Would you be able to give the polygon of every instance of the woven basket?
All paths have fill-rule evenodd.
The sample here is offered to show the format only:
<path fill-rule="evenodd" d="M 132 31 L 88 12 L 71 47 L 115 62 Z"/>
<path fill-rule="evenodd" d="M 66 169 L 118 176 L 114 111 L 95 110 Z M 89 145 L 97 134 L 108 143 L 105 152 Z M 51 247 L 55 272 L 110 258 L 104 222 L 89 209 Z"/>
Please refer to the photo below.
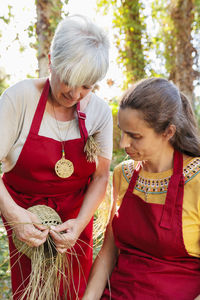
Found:
<path fill-rule="evenodd" d="M 43 225 L 47 226 L 47 228 L 53 225 L 54 226 L 61 224 L 62 222 L 60 217 L 54 209 L 45 205 L 38 205 L 28 208 L 28 210 L 36 215 Z M 53 244 L 53 240 L 52 242 L 51 237 L 50 235 L 49 238 L 50 242 L 46 242 L 42 245 L 38 247 L 31 247 L 26 244 L 18 239 L 13 230 L 12 236 L 14 244 L 18 251 L 24 254 L 31 259 L 32 255 L 33 255 L 34 251 L 38 251 L 41 247 L 43 249 L 45 257 L 47 258 L 51 255 L 49 254 L 56 256 L 57 251 L 56 253 L 55 247 L 49 245 Z"/>

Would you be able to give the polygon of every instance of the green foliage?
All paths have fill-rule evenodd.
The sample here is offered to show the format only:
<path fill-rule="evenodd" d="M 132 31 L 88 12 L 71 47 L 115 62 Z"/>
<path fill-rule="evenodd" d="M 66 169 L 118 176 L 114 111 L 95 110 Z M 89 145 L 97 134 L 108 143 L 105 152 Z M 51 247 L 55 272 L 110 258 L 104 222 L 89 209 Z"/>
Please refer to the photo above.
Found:
<path fill-rule="evenodd" d="M 144 7 L 141 0 L 126 0 L 122 1 L 112 0 L 106 1 L 102 0 L 98 0 L 97 3 L 98 9 L 103 11 L 104 14 L 108 13 L 109 10 L 112 9 L 113 15 L 113 29 L 115 33 L 115 43 L 118 50 L 119 55 L 117 61 L 124 71 L 125 76 L 126 80 L 125 80 L 123 88 L 127 88 L 129 84 L 142 78 L 145 76 L 145 68 L 147 60 L 144 53 L 145 49 L 145 41 L 147 41 L 147 36 L 145 31 L 146 27 L 145 22 L 145 17 L 143 13 Z"/>
<path fill-rule="evenodd" d="M 195 114 L 198 124 L 199 130 L 200 128 L 200 95 L 198 98 L 197 96 L 194 102 L 194 110 Z"/>
<path fill-rule="evenodd" d="M 12 13 L 12 7 L 13 6 L 9 5 L 7 6 L 8 10 L 7 16 L 0 16 L 0 20 L 4 21 L 6 24 L 9 24 L 11 20 L 14 16 Z"/>
<path fill-rule="evenodd" d="M 112 99 L 109 104 L 110 107 L 112 111 L 113 121 L 113 150 L 115 151 L 119 150 L 120 138 L 121 137 L 120 130 L 118 127 L 117 115 L 118 111 L 118 101 L 116 99 Z M 112 168 L 111 169 L 112 171 Z"/>
<path fill-rule="evenodd" d="M 10 275 L 9 258 L 9 254 L 7 238 L 6 232 L 3 226 L 2 220 L 0 216 L 0 246 L 1 244 L 0 253 L 0 299 L 10 299 L 11 291 Z"/>
<path fill-rule="evenodd" d="M 0 96 L 8 86 L 7 79 L 9 78 L 8 75 L 6 75 L 4 71 L 0 66 Z"/>
<path fill-rule="evenodd" d="M 169 0 L 165 1 L 166 0 L 154 0 L 152 3 L 152 17 L 155 27 L 158 23 L 160 24 L 159 29 L 155 36 L 152 39 L 152 46 L 155 47 L 157 56 L 162 59 L 163 57 L 164 59 L 164 64 L 166 71 L 168 75 L 174 70 L 175 66 L 175 58 L 174 51 L 176 44 L 176 40 L 174 32 L 174 26 L 170 16 L 170 12 L 169 8 L 170 2 Z"/>
<path fill-rule="evenodd" d="M 123 161 L 127 159 L 128 159 L 128 157 L 124 149 L 118 149 L 113 151 L 113 156 L 112 158 L 110 170 L 113 171 L 116 166 Z"/>
<path fill-rule="evenodd" d="M 120 144 L 121 134 L 120 130 L 118 126 L 117 116 L 119 107 L 119 104 L 117 100 L 116 99 L 112 99 L 109 104 L 110 107 L 112 111 L 113 121 L 113 156 L 112 158 L 110 170 L 113 171 L 116 165 L 125 160 L 127 156 L 124 150 L 125 149 L 120 149 Z"/>
<path fill-rule="evenodd" d="M 196 14 L 199 16 L 200 14 L 200 0 L 196 0 L 194 1 Z"/>
<path fill-rule="evenodd" d="M 195 4 L 194 17 L 193 29 L 194 33 L 194 39 L 196 40 L 195 47 L 197 49 L 199 48 L 200 50 L 199 32 L 200 30 L 200 0 L 195 0 Z M 200 60 L 198 51 L 195 51 L 194 61 L 197 67 L 198 70 L 200 65 Z"/>
<path fill-rule="evenodd" d="M 151 5 L 152 11 L 152 19 L 154 22 L 155 27 L 159 27 L 158 31 L 152 40 L 152 45 L 156 50 L 157 57 L 163 59 L 163 63 L 167 73 L 164 75 L 173 79 L 174 75 L 176 71 L 176 56 L 177 34 L 177 29 L 175 25 L 171 16 L 174 5 L 178 5 L 178 1 L 168 0 L 154 0 Z M 194 14 L 194 18 L 191 30 L 192 30 L 192 34 L 197 34 L 197 39 L 198 39 L 200 27 L 200 0 L 194 0 L 194 8 L 193 12 Z"/>
<path fill-rule="evenodd" d="M 47 30 L 43 32 L 44 35 L 52 37 L 54 33 L 57 26 L 61 19 L 61 15 L 64 16 L 67 14 L 63 11 L 63 6 L 68 4 L 68 0 L 50 0 L 48 4 L 51 8 L 51 15 L 48 19 L 48 21 L 49 25 Z M 35 37 L 36 35 L 36 22 L 32 22 L 26 30 L 27 30 L 29 37 Z M 35 43 L 31 43 L 31 47 L 37 49 L 37 40 Z M 35 4 L 37 4 L 37 1 L 39 0 L 35 0 Z"/>
<path fill-rule="evenodd" d="M 0 96 L 3 92 L 8 86 L 7 79 L 8 81 L 9 76 L 7 75 L 2 67 L 0 67 Z M 12 6 L 10 5 L 7 6 L 8 9 L 7 14 L 3 16 L 4 15 L 0 15 L 0 20 L 1 20 L 7 24 L 9 24 L 11 20 L 14 16 L 12 13 Z M 0 37 L 2 36 L 2 32 L 0 30 Z"/>
<path fill-rule="evenodd" d="M 115 99 L 112 99 L 109 103 L 109 105 L 112 111 L 112 115 L 115 116 L 117 116 L 118 111 L 119 107 L 119 105 L 117 99 L 113 98 Z"/>
<path fill-rule="evenodd" d="M 5 228 L 4 228 L 2 219 L 0 214 L 0 299 L 10 299 L 11 291 L 10 273 L 9 256 L 8 242 L 7 238 L 7 234 Z M 0 177 L 1 175 L 1 165 L 0 163 Z"/>

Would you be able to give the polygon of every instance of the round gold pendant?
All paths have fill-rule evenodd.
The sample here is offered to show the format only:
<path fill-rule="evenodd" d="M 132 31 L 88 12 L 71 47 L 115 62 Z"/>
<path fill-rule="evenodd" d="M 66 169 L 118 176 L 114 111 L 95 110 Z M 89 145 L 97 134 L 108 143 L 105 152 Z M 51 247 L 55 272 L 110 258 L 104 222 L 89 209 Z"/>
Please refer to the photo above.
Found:
<path fill-rule="evenodd" d="M 70 177 L 73 173 L 74 172 L 74 168 L 73 163 L 69 160 L 68 160 L 63 157 L 55 164 L 55 171 L 58 176 L 62 178 L 66 178 Z"/>

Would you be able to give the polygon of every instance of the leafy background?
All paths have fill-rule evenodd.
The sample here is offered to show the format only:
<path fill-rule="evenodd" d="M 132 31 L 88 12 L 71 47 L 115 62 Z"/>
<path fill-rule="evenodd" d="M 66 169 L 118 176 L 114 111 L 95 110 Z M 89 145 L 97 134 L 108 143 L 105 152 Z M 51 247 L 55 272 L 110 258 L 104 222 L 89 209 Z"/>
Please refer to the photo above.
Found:
<path fill-rule="evenodd" d="M 120 132 L 117 123 L 117 113 L 120 96 L 127 87 L 144 77 L 155 76 L 162 76 L 174 82 L 190 99 L 200 126 L 200 61 L 199 57 L 200 51 L 200 0 L 96 0 L 96 11 L 94 11 L 94 20 L 100 16 L 110 16 L 111 22 L 110 38 L 112 46 L 115 50 L 116 56 L 112 53 L 111 64 L 115 63 L 117 72 L 109 73 L 102 88 L 101 84 L 95 86 L 94 92 L 102 94 L 112 109 L 114 130 L 113 149 L 113 157 L 111 165 L 111 177 L 106 197 L 101 206 L 95 214 L 95 220 L 106 219 L 109 215 L 111 200 L 111 191 L 112 171 L 117 164 L 126 158 L 124 151 L 119 148 Z M 31 60 L 37 60 L 38 66 L 31 73 L 27 73 L 25 77 L 46 76 L 48 72 L 47 56 L 52 37 L 59 20 L 70 12 L 68 6 L 74 0 L 30 0 L 35 8 L 35 17 L 27 21 L 25 27 L 13 32 L 12 42 L 4 47 L 3 41 L 7 40 L 8 27 L 19 28 L 12 4 L 14 0 L 9 0 L 0 2 L 0 5 L 6 6 L 6 10 L 0 9 L 0 95 L 10 85 L 17 70 L 11 74 L 5 72 L 6 66 L 1 65 L 1 59 L 6 55 L 13 44 L 18 45 L 17 52 L 26 58 L 27 50 L 32 49 Z M 10 274 L 8 258 L 8 248 L 6 234 L 0 218 L 0 299 L 10 299 Z M 100 227 L 100 235 L 94 239 L 94 258 L 97 254 L 103 239 L 103 234 L 105 227 Z M 25 8 L 21 13 L 20 17 L 25 19 L 28 12 Z"/>

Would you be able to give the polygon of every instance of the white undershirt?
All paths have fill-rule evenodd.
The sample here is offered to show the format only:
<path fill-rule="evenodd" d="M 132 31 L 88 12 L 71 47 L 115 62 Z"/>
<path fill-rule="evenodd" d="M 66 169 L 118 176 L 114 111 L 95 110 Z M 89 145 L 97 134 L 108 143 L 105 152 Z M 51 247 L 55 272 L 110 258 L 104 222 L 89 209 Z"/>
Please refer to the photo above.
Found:
<path fill-rule="evenodd" d="M 0 98 L 0 160 L 2 163 L 2 171 L 7 172 L 11 170 L 16 163 L 28 135 L 32 121 L 40 96 L 40 94 L 34 83 L 34 79 L 27 79 L 19 82 L 6 90 Z M 89 135 L 92 135 L 100 148 L 100 156 L 109 159 L 112 157 L 112 126 L 113 126 L 111 110 L 106 102 L 93 93 L 90 93 L 90 98 L 89 102 L 87 97 L 81 100 L 81 111 L 85 112 L 86 116 L 85 124 Z M 77 115 L 76 115 L 74 120 L 65 122 L 57 121 L 45 110 L 39 131 L 39 135 L 51 138 L 59 141 L 61 140 L 69 140 L 79 138 L 80 134 Z"/>

